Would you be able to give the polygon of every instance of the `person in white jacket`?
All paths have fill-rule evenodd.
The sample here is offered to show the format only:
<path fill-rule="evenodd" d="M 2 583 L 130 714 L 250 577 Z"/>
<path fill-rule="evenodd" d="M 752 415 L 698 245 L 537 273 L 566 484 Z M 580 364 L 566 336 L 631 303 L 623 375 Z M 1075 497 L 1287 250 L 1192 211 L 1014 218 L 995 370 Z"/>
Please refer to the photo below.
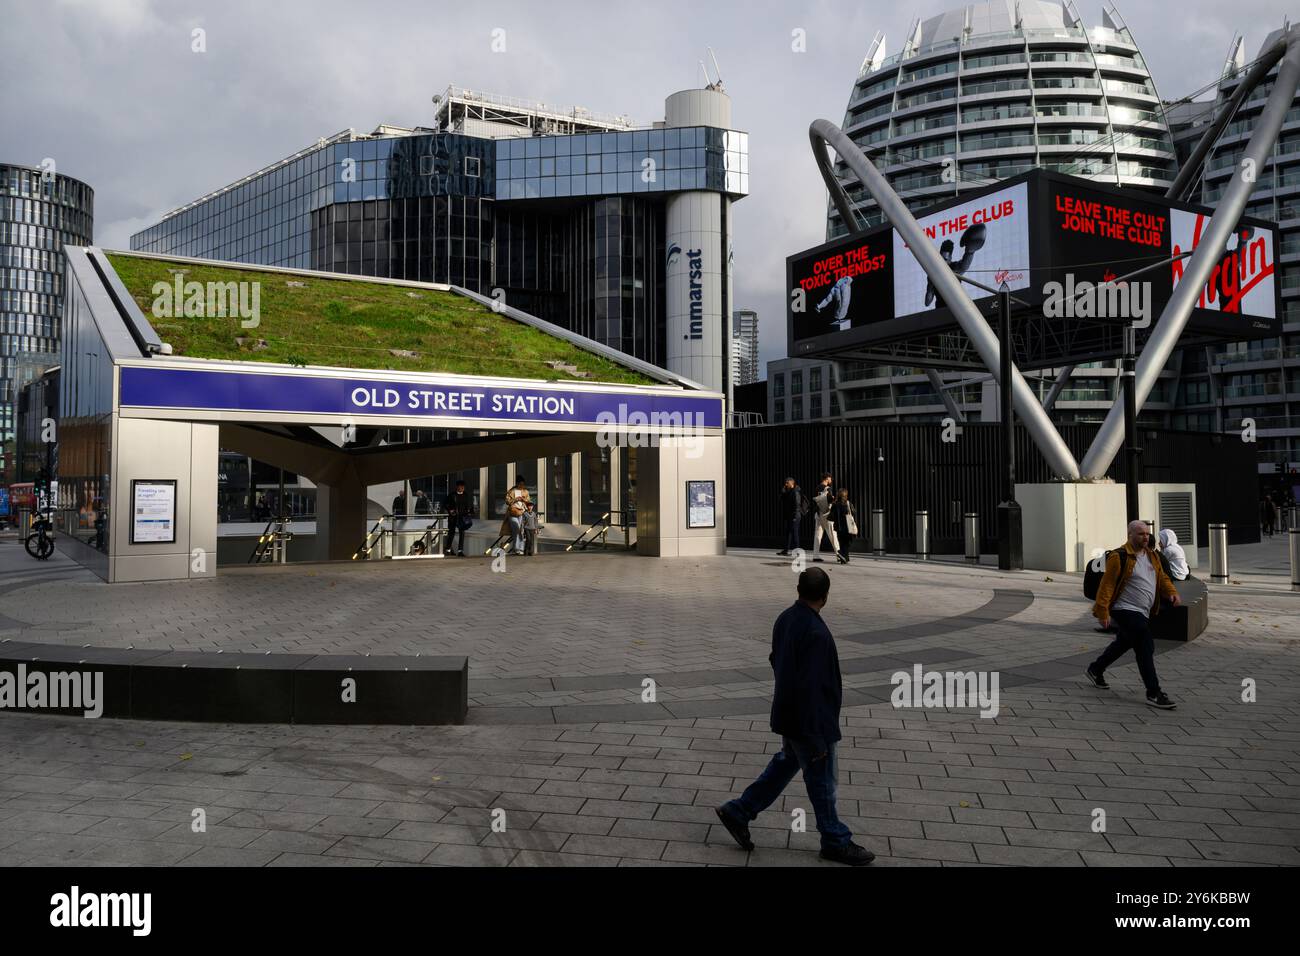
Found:
<path fill-rule="evenodd" d="M 840 549 L 837 533 L 829 515 L 834 500 L 833 479 L 831 473 L 823 473 L 818 491 L 813 501 L 817 510 L 814 535 L 814 562 L 824 561 L 820 555 L 823 534 L 828 535 L 831 546 L 838 556 Z"/>
<path fill-rule="evenodd" d="M 1158 538 L 1159 546 L 1159 552 L 1165 560 L 1170 576 L 1176 580 L 1186 580 L 1190 574 L 1190 569 L 1183 548 L 1179 545 L 1176 533 L 1171 528 L 1165 528 L 1159 532 Z"/>

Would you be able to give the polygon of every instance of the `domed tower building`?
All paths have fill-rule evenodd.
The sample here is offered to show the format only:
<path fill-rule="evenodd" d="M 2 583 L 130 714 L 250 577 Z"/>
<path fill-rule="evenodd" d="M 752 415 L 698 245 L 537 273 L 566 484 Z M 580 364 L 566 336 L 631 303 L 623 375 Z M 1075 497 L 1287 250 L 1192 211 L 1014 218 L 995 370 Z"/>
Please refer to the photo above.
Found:
<path fill-rule="evenodd" d="M 885 36 L 877 34 L 854 82 L 842 126 L 913 211 L 1039 167 L 1117 185 L 1164 193 L 1177 173 L 1176 153 L 1158 93 L 1135 39 L 1112 6 L 1106 5 L 1098 25 L 1087 26 L 1072 2 L 1056 0 L 991 0 L 954 9 L 914 23 L 897 54 L 886 55 Z M 951 412 L 924 370 L 843 361 L 825 377 L 836 381 L 831 414 L 870 420 L 938 420 Z M 1079 366 L 1056 402 L 1052 415 L 1059 421 L 1101 421 L 1118 389 L 1116 361 Z M 952 384 L 963 376 L 944 374 L 945 392 L 969 421 L 989 416 L 989 388 L 979 383 Z M 884 215 L 847 166 L 837 159 L 835 167 L 863 229 L 881 223 Z M 1142 423 L 1166 424 L 1177 383 L 1162 381 L 1143 410 Z M 825 235 L 829 241 L 850 231 L 830 202 Z M 1046 395 L 1055 372 L 1046 369 L 1030 380 Z M 774 407 L 775 420 L 792 420 L 793 415 Z"/>

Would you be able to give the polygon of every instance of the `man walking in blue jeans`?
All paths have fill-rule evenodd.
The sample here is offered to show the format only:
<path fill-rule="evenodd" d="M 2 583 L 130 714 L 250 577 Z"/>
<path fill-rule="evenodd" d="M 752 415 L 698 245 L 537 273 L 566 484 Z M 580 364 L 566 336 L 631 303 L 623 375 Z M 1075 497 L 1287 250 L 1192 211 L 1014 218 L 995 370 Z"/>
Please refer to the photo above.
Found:
<path fill-rule="evenodd" d="M 840 740 L 839 715 L 842 698 L 842 684 L 835 641 L 819 613 L 826 603 L 830 585 L 829 576 L 821 568 L 802 571 L 797 584 L 799 599 L 779 616 L 773 628 L 772 651 L 769 658 L 776 678 L 771 717 L 771 729 L 782 737 L 782 747 L 756 781 L 739 797 L 715 809 L 726 829 L 745 851 L 755 849 L 747 825 L 774 802 L 801 769 L 821 837 L 821 858 L 854 866 L 871 863 L 875 854 L 852 842 L 852 833 L 836 814 L 836 742 Z"/>

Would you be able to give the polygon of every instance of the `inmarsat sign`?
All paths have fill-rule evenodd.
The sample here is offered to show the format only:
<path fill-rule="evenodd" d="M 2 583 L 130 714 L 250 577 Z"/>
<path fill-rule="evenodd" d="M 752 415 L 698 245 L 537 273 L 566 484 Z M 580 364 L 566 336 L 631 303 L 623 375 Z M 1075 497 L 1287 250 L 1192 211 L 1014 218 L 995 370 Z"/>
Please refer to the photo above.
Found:
<path fill-rule="evenodd" d="M 955 274 L 995 288 L 1003 284 L 1050 319 L 1122 319 L 1077 311 L 1055 314 L 1051 290 L 1074 290 L 1082 283 L 1105 283 L 1198 247 L 1212 211 L 1148 194 L 1042 170 L 1034 170 L 982 191 L 934 206 L 916 220 Z M 791 256 L 787 260 L 789 355 L 825 355 L 960 330 L 956 321 L 900 236 L 887 224 Z M 1220 256 L 1189 320 L 1188 334 L 1227 340 L 1277 336 L 1280 310 L 1276 277 L 1276 225 L 1243 218 Z M 1187 259 L 1162 264 L 1135 279 L 1149 284 L 1151 312 L 1157 318 L 1182 278 Z M 993 294 L 963 282 L 967 295 L 988 315 Z"/>

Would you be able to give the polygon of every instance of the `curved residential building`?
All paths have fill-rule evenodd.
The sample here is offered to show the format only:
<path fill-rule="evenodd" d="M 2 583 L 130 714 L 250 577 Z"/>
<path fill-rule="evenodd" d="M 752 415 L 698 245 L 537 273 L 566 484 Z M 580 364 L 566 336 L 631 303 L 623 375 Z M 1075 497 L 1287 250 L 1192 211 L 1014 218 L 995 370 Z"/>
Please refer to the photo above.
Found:
<path fill-rule="evenodd" d="M 18 389 L 58 361 L 63 289 L 63 244 L 86 245 L 92 241 L 93 211 L 93 189 L 79 180 L 38 167 L 0 163 L 0 448 L 5 459 L 0 470 L 0 483 L 7 472 L 12 480 L 15 463 L 6 457 L 14 448 Z"/>
<path fill-rule="evenodd" d="M 1073 2 L 1056 0 L 995 0 L 959 7 L 913 24 L 899 53 L 886 57 L 884 36 L 878 34 L 855 81 L 842 126 L 913 210 L 1039 167 L 1114 184 L 1165 192 L 1178 170 L 1175 149 L 1159 96 L 1136 42 L 1112 6 L 1102 12 L 1100 25 L 1086 27 Z M 957 412 L 974 421 L 996 413 L 996 390 L 962 375 L 847 361 L 839 366 L 835 406 L 847 417 L 886 420 L 930 420 Z M 1118 362 L 1108 361 L 1079 366 L 1056 401 L 1053 416 L 1062 421 L 1101 421 L 1118 391 Z M 864 227 L 880 224 L 884 216 L 845 164 L 834 167 Z M 1142 424 L 1165 426 L 1178 383 L 1162 378 L 1142 412 Z M 828 204 L 827 240 L 848 232 L 833 204 Z M 773 401 L 770 421 L 791 420 L 797 409 Z M 1030 379 L 1046 397 L 1055 371 L 1045 370 Z M 940 377 L 945 384 L 943 400 L 934 387 Z"/>
<path fill-rule="evenodd" d="M 1283 333 L 1279 338 L 1233 343 L 1216 348 L 1189 350 L 1186 358 L 1201 375 L 1186 382 L 1184 402 L 1179 411 L 1189 427 L 1240 432 L 1244 422 L 1253 421 L 1257 432 L 1261 488 L 1271 490 L 1297 483 L 1293 471 L 1300 471 L 1300 101 L 1297 97 L 1286 117 L 1277 144 L 1261 172 L 1245 213 L 1278 223 L 1280 244 L 1277 267 L 1281 289 Z M 1206 161 L 1201 192 L 1191 198 L 1215 207 L 1238 165 L 1276 79 L 1278 69 L 1275 65 L 1258 89 L 1249 95 L 1222 133 Z M 1190 150 L 1215 112 L 1232 96 L 1249 71 L 1243 37 L 1237 37 L 1222 71 L 1213 102 L 1188 104 L 1177 119 L 1171 119 L 1175 137 Z M 1280 29 L 1268 34 L 1255 56 L 1260 56 L 1280 39 Z"/>
<path fill-rule="evenodd" d="M 1072 3 L 1049 0 L 996 0 L 962 7 L 915 23 L 898 54 L 885 58 L 884 36 L 878 35 L 853 86 L 842 128 L 869 155 L 908 204 L 916 209 L 1038 166 L 1110 183 L 1165 190 L 1177 169 L 1174 150 L 1157 91 L 1134 39 L 1112 8 L 1102 14 L 1103 25 L 1086 28 Z M 879 223 L 884 218 L 846 166 L 836 165 L 865 226 Z M 832 206 L 828 218 L 828 240 L 848 232 Z"/>

